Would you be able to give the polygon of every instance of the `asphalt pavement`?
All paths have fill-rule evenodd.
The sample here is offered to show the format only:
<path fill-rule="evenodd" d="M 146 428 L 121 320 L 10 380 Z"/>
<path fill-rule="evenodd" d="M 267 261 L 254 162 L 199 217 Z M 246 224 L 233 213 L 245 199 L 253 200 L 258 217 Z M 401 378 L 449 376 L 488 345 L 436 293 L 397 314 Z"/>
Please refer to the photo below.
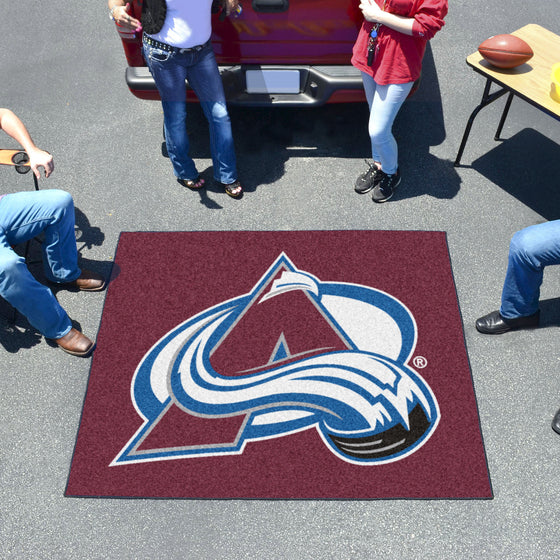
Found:
<path fill-rule="evenodd" d="M 69 498 L 63 497 L 92 360 L 69 357 L 33 332 L 21 318 L 14 329 L 0 316 L 0 557 L 4 559 L 145 559 L 160 558 L 227 559 L 464 558 L 551 559 L 559 557 L 560 437 L 550 429 L 551 418 L 560 406 L 560 267 L 547 269 L 541 293 L 543 328 L 488 338 L 475 332 L 475 319 L 498 307 L 511 235 L 522 227 L 560 217 L 560 123 L 515 98 L 500 141 L 493 140 L 504 99 L 483 110 L 477 118 L 460 167 L 452 167 L 467 119 L 482 95 L 484 80 L 467 67 L 465 59 L 486 37 L 536 23 L 560 34 L 558 0 L 491 2 L 479 0 L 452 2 L 445 27 L 430 44 L 420 91 L 403 107 L 394 128 L 400 146 L 403 181 L 393 200 L 380 206 L 353 192 L 353 183 L 369 155 L 365 106 L 343 105 L 310 109 L 231 109 L 244 198 L 235 201 L 213 187 L 203 194 L 190 192 L 178 185 L 162 152 L 162 116 L 160 103 L 134 99 L 124 83 L 124 54 L 104 1 L 72 4 L 58 0 L 40 4 L 26 0 L 2 9 L 0 104 L 18 113 L 39 146 L 55 155 L 55 173 L 40 185 L 71 191 L 77 208 L 78 242 L 83 266 L 109 274 L 121 231 L 406 229 L 446 231 L 471 366 L 494 495 L 493 500 L 261 501 L 130 500 Z M 58 292 L 58 299 L 87 335 L 96 337 L 105 294 Z M 206 126 L 195 106 L 188 117 L 194 153 L 203 173 L 211 166 Z M 1 169 L 0 192 L 32 189 L 31 177 Z M 5 135 L 0 145 L 11 148 L 15 144 Z"/>

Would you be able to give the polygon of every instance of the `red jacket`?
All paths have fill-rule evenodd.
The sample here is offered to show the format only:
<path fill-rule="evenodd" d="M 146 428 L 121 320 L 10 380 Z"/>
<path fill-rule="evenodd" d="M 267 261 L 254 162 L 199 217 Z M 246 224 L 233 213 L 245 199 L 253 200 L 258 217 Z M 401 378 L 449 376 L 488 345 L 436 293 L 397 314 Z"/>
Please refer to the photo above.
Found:
<path fill-rule="evenodd" d="M 421 71 L 422 62 L 427 42 L 444 26 L 444 19 L 448 10 L 448 0 L 386 0 L 385 11 L 415 19 L 413 26 L 413 35 L 409 36 L 381 25 L 378 32 L 376 54 L 372 66 L 367 66 L 367 47 L 369 35 L 374 23 L 364 21 L 362 25 L 353 49 L 352 63 L 356 68 L 373 76 L 376 82 L 381 85 L 405 83 L 419 79 Z M 385 0 L 374 0 L 382 8 Z"/>

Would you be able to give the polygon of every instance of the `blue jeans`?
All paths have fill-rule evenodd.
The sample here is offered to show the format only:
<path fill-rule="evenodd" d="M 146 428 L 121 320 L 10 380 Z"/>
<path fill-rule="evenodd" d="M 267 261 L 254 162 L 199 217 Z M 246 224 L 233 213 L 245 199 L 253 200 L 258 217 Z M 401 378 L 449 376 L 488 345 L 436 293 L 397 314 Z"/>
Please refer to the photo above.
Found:
<path fill-rule="evenodd" d="M 29 323 L 47 338 L 60 338 L 71 330 L 71 321 L 49 288 L 37 281 L 29 271 L 23 258 L 16 254 L 12 246 L 25 242 L 44 232 L 42 248 L 44 270 L 48 279 L 54 282 L 70 282 L 80 277 L 81 271 L 77 263 L 78 259 L 74 227 L 75 223 L 74 207 L 71 195 L 61 190 L 42 190 L 9 194 L 0 199 L 0 295 L 28 319 Z"/>
<path fill-rule="evenodd" d="M 209 125 L 211 150 L 214 172 L 214 180 L 231 185 L 237 178 L 236 160 L 230 119 L 228 114 L 223 86 L 211 44 L 209 41 L 201 50 L 194 52 L 170 52 L 153 47 L 144 43 L 143 48 L 144 56 L 161 97 L 164 116 L 164 127 L 167 150 L 173 166 L 175 175 L 180 179 L 194 180 L 199 176 L 194 162 L 189 155 L 189 143 L 186 126 L 187 105 L 186 100 L 186 79 L 197 96 Z"/>
<path fill-rule="evenodd" d="M 500 312 L 504 318 L 509 319 L 532 315 L 537 312 L 541 285 L 543 280 L 543 273 L 546 266 L 560 264 L 560 220 L 556 220 L 528 227 L 514 234 L 510 244 L 508 266 L 502 294 L 502 300 Z"/>
<path fill-rule="evenodd" d="M 395 174 L 398 168 L 398 149 L 396 141 L 392 133 L 392 127 L 399 110 L 410 92 L 414 83 L 378 85 L 370 75 L 362 72 L 362 78 L 367 101 L 370 109 L 370 115 L 368 127 L 372 149 L 372 157 L 374 161 L 381 164 L 381 169 L 388 174 Z"/>

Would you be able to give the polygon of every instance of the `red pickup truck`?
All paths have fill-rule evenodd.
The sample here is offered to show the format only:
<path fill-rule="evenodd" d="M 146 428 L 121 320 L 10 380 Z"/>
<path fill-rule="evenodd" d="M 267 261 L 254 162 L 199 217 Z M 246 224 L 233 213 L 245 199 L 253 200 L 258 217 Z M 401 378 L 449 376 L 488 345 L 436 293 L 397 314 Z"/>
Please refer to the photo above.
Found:
<path fill-rule="evenodd" d="M 322 105 L 328 103 L 365 101 L 360 73 L 350 63 L 352 48 L 362 21 L 362 14 L 358 7 L 360 0 L 242 0 L 242 13 L 237 17 L 224 17 L 219 11 L 213 14 L 213 28 L 212 41 L 228 101 L 232 105 L 260 106 L 285 105 L 297 107 Z M 141 99 L 159 99 L 159 95 L 141 52 L 141 33 L 125 33 L 117 26 L 127 58 L 126 81 L 132 93 Z M 132 0 L 132 14 L 140 20 L 141 0 Z"/>

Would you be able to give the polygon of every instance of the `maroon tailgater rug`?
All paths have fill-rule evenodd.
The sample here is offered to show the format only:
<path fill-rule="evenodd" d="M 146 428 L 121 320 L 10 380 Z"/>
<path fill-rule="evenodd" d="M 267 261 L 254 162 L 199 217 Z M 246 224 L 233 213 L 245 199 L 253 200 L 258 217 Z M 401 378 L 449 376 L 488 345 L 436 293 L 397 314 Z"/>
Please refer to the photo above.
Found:
<path fill-rule="evenodd" d="M 119 241 L 112 280 L 108 289 L 66 492 L 67 496 L 183 498 L 344 499 L 404 498 L 492 498 L 492 494 L 445 232 L 358 231 L 122 233 Z"/>

